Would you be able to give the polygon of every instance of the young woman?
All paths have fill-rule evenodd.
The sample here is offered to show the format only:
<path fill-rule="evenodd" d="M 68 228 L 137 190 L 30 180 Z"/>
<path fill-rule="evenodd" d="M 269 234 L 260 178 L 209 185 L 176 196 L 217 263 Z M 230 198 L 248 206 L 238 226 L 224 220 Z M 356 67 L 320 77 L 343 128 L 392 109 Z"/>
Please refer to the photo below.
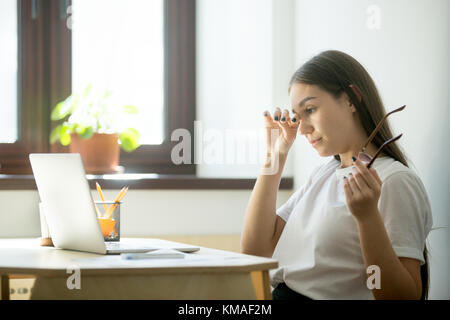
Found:
<path fill-rule="evenodd" d="M 277 109 L 272 116 L 267 110 L 264 114 L 268 137 L 267 161 L 264 169 L 273 166 L 274 159 L 278 158 L 278 172 L 267 174 L 263 170 L 255 185 L 247 209 L 242 236 L 241 247 L 243 253 L 276 258 L 279 262 L 279 268 L 271 272 L 274 299 L 425 299 L 428 291 L 428 267 L 425 241 L 432 225 L 431 209 L 425 189 L 420 179 L 408 166 L 407 161 L 395 142 L 386 145 L 368 169 L 367 162 L 373 158 L 381 146 L 393 136 L 387 121 L 375 130 L 386 114 L 383 104 L 373 81 L 365 69 L 353 57 L 338 51 L 325 51 L 314 57 L 295 72 L 290 82 L 289 91 L 293 115 L 287 110 Z M 307 182 L 289 198 L 287 202 L 277 210 L 276 199 L 282 172 L 288 153 L 298 133 L 304 135 L 321 157 L 332 156 L 331 160 L 313 170 Z M 274 129 L 279 129 L 274 141 L 270 139 Z"/>

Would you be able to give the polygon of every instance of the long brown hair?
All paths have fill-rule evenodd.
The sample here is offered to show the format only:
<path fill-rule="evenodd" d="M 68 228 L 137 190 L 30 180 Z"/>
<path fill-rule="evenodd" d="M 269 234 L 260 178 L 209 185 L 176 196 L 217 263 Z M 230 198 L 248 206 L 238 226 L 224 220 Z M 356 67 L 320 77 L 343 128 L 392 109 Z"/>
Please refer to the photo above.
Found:
<path fill-rule="evenodd" d="M 294 73 L 289 84 L 289 88 L 295 83 L 300 83 L 318 86 L 338 99 L 345 92 L 351 100 L 357 111 L 363 127 L 368 137 L 386 113 L 383 103 L 373 80 L 363 66 L 355 59 L 349 55 L 339 51 L 333 50 L 327 50 L 315 56 L 305 63 Z M 426 245 L 424 251 L 425 264 L 421 266 L 421 273 L 422 289 L 421 300 L 427 299 L 429 284 L 429 273 L 427 251 Z M 383 153 L 408 167 L 407 159 L 395 142 L 390 144 L 383 149 Z M 387 140 L 394 137 L 389 124 L 387 120 L 371 142 L 378 148 Z M 358 88 L 362 98 L 360 102 L 357 98 L 350 86 L 350 84 Z M 340 161 L 339 155 L 334 155 L 335 159 Z"/>

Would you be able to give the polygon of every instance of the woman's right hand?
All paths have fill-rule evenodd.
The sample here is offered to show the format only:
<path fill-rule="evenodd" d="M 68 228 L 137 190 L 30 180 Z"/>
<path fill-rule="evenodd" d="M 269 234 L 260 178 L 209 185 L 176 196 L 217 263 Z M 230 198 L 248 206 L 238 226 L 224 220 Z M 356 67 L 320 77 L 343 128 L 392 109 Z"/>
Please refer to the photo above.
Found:
<path fill-rule="evenodd" d="M 264 111 L 265 125 L 266 130 L 267 152 L 268 155 L 272 155 L 279 151 L 279 154 L 287 155 L 296 137 L 299 125 L 299 121 L 295 116 L 291 119 L 289 115 L 289 111 L 285 108 L 282 113 L 280 108 L 276 108 L 276 110 L 272 116 L 268 111 Z"/>

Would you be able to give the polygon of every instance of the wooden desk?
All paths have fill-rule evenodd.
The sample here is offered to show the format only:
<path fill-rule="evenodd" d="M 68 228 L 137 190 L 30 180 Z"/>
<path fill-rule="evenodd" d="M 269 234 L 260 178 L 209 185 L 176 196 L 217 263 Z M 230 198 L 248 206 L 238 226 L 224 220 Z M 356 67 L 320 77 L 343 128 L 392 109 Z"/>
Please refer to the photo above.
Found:
<path fill-rule="evenodd" d="M 277 260 L 200 247 L 200 251 L 188 255 L 183 259 L 125 260 L 119 255 L 101 255 L 39 246 L 39 239 L 0 239 L 0 269 L 2 293 L 2 299 L 9 298 L 9 279 L 31 276 L 36 278 L 30 299 L 253 299 L 258 298 L 271 299 L 271 294 L 268 271 L 278 266 Z M 79 268 L 81 289 L 69 289 L 67 283 L 73 274 L 71 268 Z M 139 239 L 150 243 L 168 241 L 156 239 Z M 255 288 L 261 290 L 259 295 Z"/>

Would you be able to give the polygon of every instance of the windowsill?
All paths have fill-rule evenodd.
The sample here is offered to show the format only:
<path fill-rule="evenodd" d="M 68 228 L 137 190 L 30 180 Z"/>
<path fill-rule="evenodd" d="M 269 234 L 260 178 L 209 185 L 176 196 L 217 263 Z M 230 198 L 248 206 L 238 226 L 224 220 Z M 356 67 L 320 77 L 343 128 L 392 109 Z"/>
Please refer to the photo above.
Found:
<path fill-rule="evenodd" d="M 103 189 L 119 189 L 126 185 L 135 190 L 163 189 L 202 190 L 252 190 L 257 179 L 245 178 L 200 178 L 193 175 L 169 175 L 147 174 L 115 174 L 113 175 L 87 175 L 91 189 L 95 189 L 95 182 L 99 182 Z M 36 184 L 33 175 L 0 175 L 0 190 L 37 190 Z M 279 190 L 289 190 L 293 188 L 293 177 L 281 178 Z"/>

